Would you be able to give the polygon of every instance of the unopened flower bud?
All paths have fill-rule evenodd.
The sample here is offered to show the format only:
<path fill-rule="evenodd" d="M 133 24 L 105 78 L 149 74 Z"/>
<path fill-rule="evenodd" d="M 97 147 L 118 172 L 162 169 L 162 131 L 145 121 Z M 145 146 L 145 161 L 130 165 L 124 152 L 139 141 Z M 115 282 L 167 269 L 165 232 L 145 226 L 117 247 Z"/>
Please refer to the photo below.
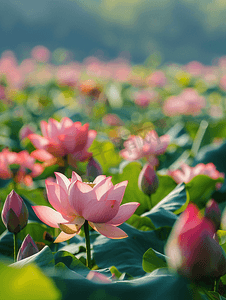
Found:
<path fill-rule="evenodd" d="M 102 175 L 103 172 L 101 167 L 99 163 L 92 157 L 91 157 L 88 163 L 86 171 L 86 175 L 88 179 L 92 181 L 95 178 L 100 175 Z"/>
<path fill-rule="evenodd" d="M 21 198 L 13 189 L 9 195 L 8 195 L 4 204 L 1 216 L 2 216 L 2 220 L 4 224 L 10 232 L 15 233 L 15 234 L 19 232 L 27 225 L 28 217 L 28 210 L 22 198 Z"/>
<path fill-rule="evenodd" d="M 205 213 L 205 217 L 212 221 L 216 229 L 216 232 L 219 229 L 221 221 L 221 212 L 217 203 L 212 199 L 213 200 L 209 200 L 206 206 Z"/>
<path fill-rule="evenodd" d="M 22 243 L 22 244 L 18 252 L 17 259 L 17 261 L 21 260 L 30 256 L 38 252 L 39 251 L 37 246 L 32 238 L 28 233 L 27 235 Z"/>
<path fill-rule="evenodd" d="M 139 175 L 138 182 L 139 189 L 145 193 L 145 194 L 150 195 L 156 192 L 157 188 L 158 188 L 159 182 L 157 175 L 155 171 L 151 165 L 147 163 L 143 168 Z"/>

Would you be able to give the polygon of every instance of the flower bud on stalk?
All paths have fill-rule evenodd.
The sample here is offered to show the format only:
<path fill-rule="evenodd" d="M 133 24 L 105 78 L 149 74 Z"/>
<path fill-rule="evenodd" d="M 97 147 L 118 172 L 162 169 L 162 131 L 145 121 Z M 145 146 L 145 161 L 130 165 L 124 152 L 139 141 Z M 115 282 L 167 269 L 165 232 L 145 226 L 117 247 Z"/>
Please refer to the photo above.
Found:
<path fill-rule="evenodd" d="M 38 253 L 38 251 L 39 251 L 37 246 L 32 238 L 28 233 L 27 235 L 22 243 L 22 244 L 19 250 L 17 257 L 17 261 L 18 261 L 33 255 L 34 254 Z"/>
<path fill-rule="evenodd" d="M 213 200 L 209 200 L 206 206 L 205 213 L 205 217 L 212 221 L 212 222 L 216 229 L 216 231 L 220 228 L 221 218 L 221 212 L 217 203 Z"/>
<path fill-rule="evenodd" d="M 149 196 L 154 193 L 155 193 L 158 187 L 159 183 L 159 181 L 157 175 L 155 171 L 151 165 L 147 163 L 143 168 L 139 175 L 138 182 L 139 189 Z"/>
<path fill-rule="evenodd" d="M 4 204 L 1 216 L 2 216 L 2 221 L 9 231 L 15 234 L 19 233 L 27 224 L 28 218 L 28 210 L 24 202 L 20 196 L 19 196 L 13 189 L 9 195 L 8 195 Z"/>
<path fill-rule="evenodd" d="M 88 179 L 92 181 L 95 178 L 103 173 L 102 169 L 99 163 L 92 157 L 91 157 L 88 163 L 86 171 L 86 175 Z"/>

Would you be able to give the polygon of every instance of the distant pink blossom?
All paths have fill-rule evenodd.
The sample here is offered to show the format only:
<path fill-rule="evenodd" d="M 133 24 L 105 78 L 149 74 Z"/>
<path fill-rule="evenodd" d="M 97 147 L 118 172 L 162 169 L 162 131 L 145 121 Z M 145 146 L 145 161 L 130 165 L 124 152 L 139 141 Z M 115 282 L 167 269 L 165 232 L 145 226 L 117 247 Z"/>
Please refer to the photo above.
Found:
<path fill-rule="evenodd" d="M 173 171 L 169 170 L 168 171 L 168 175 L 172 177 L 175 181 L 178 184 L 183 182 L 186 183 L 190 182 L 195 176 L 200 175 L 206 175 L 212 178 L 213 179 L 223 178 L 225 177 L 224 173 L 219 173 L 221 172 L 217 171 L 216 166 L 212 163 L 205 164 L 201 163 L 196 165 L 195 167 L 191 167 L 184 163 L 179 167 L 181 168 Z"/>
<path fill-rule="evenodd" d="M 104 124 L 106 124 L 110 126 L 120 126 L 124 124 L 124 123 L 116 114 L 112 114 L 108 113 L 110 114 L 106 114 L 103 118 L 102 120 Z"/>
<path fill-rule="evenodd" d="M 154 72 L 146 78 L 146 81 L 148 85 L 155 87 L 162 87 L 167 83 L 167 79 L 163 71 L 159 70 L 158 70 Z"/>
<path fill-rule="evenodd" d="M 158 137 L 158 135 L 155 130 L 152 130 L 147 133 L 144 139 L 140 136 L 131 135 L 129 138 L 124 144 L 125 149 L 124 149 L 120 151 L 120 155 L 126 160 L 132 161 L 140 159 L 144 157 L 145 157 L 150 164 L 150 165 L 155 166 L 158 164 L 158 160 L 157 156 L 161 155 L 161 154 L 165 153 L 166 149 L 168 146 L 170 141 L 170 137 L 168 135 L 164 135 L 160 137 Z"/>
<path fill-rule="evenodd" d="M 204 68 L 203 64 L 197 61 L 193 61 L 189 63 L 185 66 L 186 71 L 190 73 L 192 76 L 196 77 L 201 76 L 202 72 L 203 72 Z"/>
<path fill-rule="evenodd" d="M 156 91 L 152 90 L 153 91 L 145 90 L 140 90 L 142 91 L 135 92 L 133 96 L 134 97 L 134 101 L 137 105 L 142 107 L 146 107 L 148 106 L 150 102 L 156 102 L 158 99 L 158 93 Z"/>
<path fill-rule="evenodd" d="M 0 178 L 5 179 L 9 179 L 13 177 L 16 182 L 24 183 L 24 184 L 28 186 L 32 184 L 34 178 L 40 175 L 44 170 L 43 166 L 39 163 L 35 163 L 35 159 L 25 150 L 18 153 L 9 151 L 8 149 L 3 149 L 3 150 L 0 154 Z M 14 173 L 10 168 L 11 165 L 18 165 L 18 169 Z"/>
<path fill-rule="evenodd" d="M 47 62 L 49 60 L 50 56 L 50 52 L 46 47 L 42 46 L 37 46 L 33 48 L 31 54 L 33 58 L 39 62 Z"/>
<path fill-rule="evenodd" d="M 136 202 L 127 203 L 120 206 L 128 181 L 124 181 L 119 183 L 114 186 L 111 181 L 111 177 L 107 177 L 104 175 L 100 175 L 91 183 L 82 182 L 81 177 L 76 173 L 72 171 L 72 178 L 69 180 L 65 175 L 55 172 L 56 183 L 46 181 L 47 196 L 50 203 L 54 209 L 46 206 L 32 206 L 33 210 L 41 221 L 50 226 L 56 228 L 60 228 L 62 231 L 54 242 L 56 243 L 65 241 L 73 237 L 79 232 L 81 227 L 84 223 L 86 219 L 92 228 L 101 234 L 109 238 L 115 239 L 119 239 L 127 237 L 127 234 L 117 226 L 125 222 L 135 211 L 140 204 Z"/>
<path fill-rule="evenodd" d="M 84 161 L 91 157 L 93 153 L 89 153 L 88 150 L 96 136 L 97 132 L 94 130 L 89 130 L 89 124 L 87 123 L 82 126 L 81 122 L 73 122 L 70 118 L 65 117 L 59 122 L 54 119 L 50 118 L 48 123 L 45 121 L 41 121 L 41 130 L 43 136 L 36 134 L 30 134 L 28 137 L 33 144 L 38 150 L 33 151 L 31 155 L 38 160 L 43 161 L 54 160 L 55 157 L 63 157 L 69 154 L 71 161 Z"/>
<path fill-rule="evenodd" d="M 4 99 L 5 97 L 5 89 L 1 84 L 0 86 L 0 99 Z"/>
<path fill-rule="evenodd" d="M 204 97 L 199 95 L 197 91 L 191 88 L 186 88 L 188 89 L 183 90 L 183 92 L 177 96 L 172 96 L 165 100 L 163 107 L 163 111 L 167 116 L 184 115 L 191 115 L 195 116 L 201 114 L 202 110 L 206 105 L 206 101 Z"/>
<path fill-rule="evenodd" d="M 226 273 L 226 260 L 222 249 L 219 244 L 214 238 L 216 231 L 216 226 L 214 222 L 216 214 L 212 214 L 209 210 L 205 217 L 202 216 L 196 205 L 191 203 L 181 215 L 172 230 L 166 245 L 165 252 L 167 256 L 167 261 L 169 266 L 183 276 L 193 281 L 198 281 L 207 277 L 218 278 L 222 276 Z M 211 207 L 211 210 L 215 210 L 216 205 Z"/>
<path fill-rule="evenodd" d="M 77 85 L 80 75 L 81 71 L 79 67 L 72 64 L 67 65 L 59 66 L 56 73 L 57 82 L 61 85 L 66 85 L 71 86 L 73 87 Z"/>

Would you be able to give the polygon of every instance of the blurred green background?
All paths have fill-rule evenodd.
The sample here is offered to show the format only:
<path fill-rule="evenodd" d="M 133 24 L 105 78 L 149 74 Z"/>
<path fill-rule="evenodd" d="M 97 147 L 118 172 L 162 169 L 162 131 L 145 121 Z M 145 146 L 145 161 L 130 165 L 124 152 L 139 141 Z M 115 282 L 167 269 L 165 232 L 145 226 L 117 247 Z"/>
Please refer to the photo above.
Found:
<path fill-rule="evenodd" d="M 142 63 L 153 53 L 161 56 L 161 62 L 175 62 L 183 64 L 193 60 L 197 60 L 205 64 L 211 64 L 213 59 L 225 55 L 226 51 L 226 24 L 225 20 L 226 6 L 226 1 L 222 0 L 105 0 L 41 0 L 37 1 L 29 0 L 0 0 L 0 53 L 6 50 L 14 50 L 20 61 L 27 57 L 33 47 L 37 45 L 44 45 L 51 51 L 61 48 L 71 51 L 74 60 L 82 61 L 85 57 L 93 55 L 109 60 L 121 56 L 129 59 L 134 63 Z"/>

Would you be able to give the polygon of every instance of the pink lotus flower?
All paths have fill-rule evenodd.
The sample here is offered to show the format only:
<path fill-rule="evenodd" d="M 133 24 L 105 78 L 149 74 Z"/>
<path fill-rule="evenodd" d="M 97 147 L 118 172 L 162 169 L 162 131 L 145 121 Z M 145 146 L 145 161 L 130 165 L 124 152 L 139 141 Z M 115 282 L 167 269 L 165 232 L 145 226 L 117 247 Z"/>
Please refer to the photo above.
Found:
<path fill-rule="evenodd" d="M 103 118 L 102 120 L 104 124 L 106 124 L 110 126 L 120 126 L 124 124 L 124 122 L 115 114 L 106 114 Z"/>
<path fill-rule="evenodd" d="M 46 180 L 46 185 L 48 200 L 54 209 L 44 206 L 33 206 L 33 210 L 41 221 L 50 226 L 56 228 L 60 228 L 62 231 L 54 242 L 56 243 L 65 241 L 76 235 L 86 220 L 92 228 L 106 237 L 114 239 L 119 239 L 127 237 L 126 233 L 117 226 L 126 221 L 135 211 L 140 204 L 136 202 L 127 203 L 120 206 L 128 181 L 124 181 L 114 186 L 111 181 L 111 177 L 107 177 L 104 175 L 97 176 L 93 183 L 85 183 L 77 173 L 73 172 L 71 180 L 62 174 L 56 172 L 56 183 L 50 182 Z"/>
<path fill-rule="evenodd" d="M 167 80 L 165 75 L 163 71 L 159 70 L 156 71 L 146 78 L 147 84 L 152 86 L 155 87 L 155 86 L 162 87 L 166 84 Z"/>
<path fill-rule="evenodd" d="M 150 102 L 156 102 L 158 99 L 158 93 L 156 91 L 152 90 L 153 91 L 145 90 L 140 90 L 142 91 L 135 92 L 134 95 L 134 100 L 137 105 L 142 107 L 146 107 L 148 106 Z"/>
<path fill-rule="evenodd" d="M 226 260 L 223 251 L 218 242 L 213 238 L 216 233 L 216 228 L 214 222 L 208 217 L 203 217 L 197 207 L 193 204 L 189 204 L 186 210 L 182 214 L 174 226 L 166 245 L 165 252 L 168 257 L 168 265 L 173 269 L 183 276 L 195 281 L 209 277 L 218 278 L 226 273 Z"/>
<path fill-rule="evenodd" d="M 163 111 L 165 115 L 169 116 L 182 115 L 180 114 L 187 115 L 191 115 L 195 116 L 200 114 L 202 110 L 206 105 L 206 101 L 204 97 L 199 95 L 197 91 L 191 88 L 186 88 L 180 95 L 176 96 L 172 96 L 170 97 L 164 102 Z"/>
<path fill-rule="evenodd" d="M 4 204 L 3 209 L 1 214 L 2 220 L 4 224 L 10 232 L 17 233 L 21 231 L 27 224 L 28 218 L 28 211 L 26 206 L 22 198 L 13 190 L 12 190 L 10 194 L 7 197 Z"/>
<path fill-rule="evenodd" d="M 18 252 L 17 259 L 17 261 L 21 260 L 39 252 L 38 248 L 31 236 L 28 233 L 27 235 L 23 241 L 20 248 Z"/>
<path fill-rule="evenodd" d="M 32 184 L 33 180 L 31 179 L 38 176 L 43 172 L 44 169 L 42 165 L 38 163 L 35 163 L 35 159 L 25 150 L 18 153 L 9 151 L 8 149 L 3 149 L 3 150 L 0 154 L 0 178 L 5 179 L 9 179 L 13 177 L 16 182 L 21 182 L 28 186 Z M 11 171 L 12 165 L 16 165 L 16 170 Z"/>
<path fill-rule="evenodd" d="M 225 177 L 224 173 L 219 173 L 221 172 L 217 171 L 215 165 L 212 163 L 205 164 L 201 163 L 195 166 L 196 167 L 191 167 L 184 163 L 180 166 L 181 170 L 178 169 L 173 171 L 168 170 L 168 171 L 167 175 L 171 176 L 175 181 L 178 184 L 183 182 L 186 183 L 190 182 L 195 176 L 200 175 L 206 175 L 212 178 L 213 179 L 217 179 L 221 177 L 223 178 Z"/>
<path fill-rule="evenodd" d="M 50 52 L 46 47 L 42 46 L 37 46 L 32 49 L 32 53 L 31 54 L 33 58 L 39 62 L 47 62 L 49 60 L 50 56 Z"/>
<path fill-rule="evenodd" d="M 39 163 L 35 163 L 35 160 L 32 156 L 31 158 L 30 154 L 25 150 L 18 153 L 17 154 L 17 162 L 16 162 L 20 167 L 15 177 L 15 181 L 18 182 L 22 182 L 26 185 L 28 186 L 32 185 L 33 181 L 33 177 L 34 178 L 40 175 L 44 170 L 43 166 Z"/>
<path fill-rule="evenodd" d="M 15 152 L 11 152 L 6 148 L 1 151 L 3 152 L 0 152 L 0 178 L 4 179 L 8 179 L 12 178 L 13 175 L 9 167 L 11 163 L 12 164 L 16 164 L 17 162 L 17 153 Z"/>
<path fill-rule="evenodd" d="M 126 160 L 132 161 L 140 159 L 144 157 L 146 157 L 148 161 L 152 166 L 156 166 L 158 164 L 158 160 L 156 156 L 163 154 L 166 150 L 170 141 L 170 137 L 168 135 L 164 135 L 160 137 L 159 138 L 156 132 L 157 131 L 152 130 L 147 133 L 144 139 L 140 136 L 135 136 L 133 135 L 124 143 L 125 149 L 124 149 L 120 151 L 120 155 Z"/>
<path fill-rule="evenodd" d="M 81 122 L 73 122 L 70 118 L 65 117 L 59 122 L 51 118 L 50 118 L 48 123 L 45 121 L 41 121 L 41 129 L 43 136 L 36 134 L 30 134 L 28 137 L 34 145 L 38 150 L 33 151 L 31 155 L 35 158 L 41 161 L 51 161 L 55 164 L 54 158 L 59 157 L 63 157 L 69 154 L 70 157 L 68 159 L 72 161 L 84 161 L 91 157 L 92 153 L 86 152 L 92 143 L 96 136 L 97 132 L 94 130 L 89 130 L 89 124 L 87 123 L 82 126 Z"/>

